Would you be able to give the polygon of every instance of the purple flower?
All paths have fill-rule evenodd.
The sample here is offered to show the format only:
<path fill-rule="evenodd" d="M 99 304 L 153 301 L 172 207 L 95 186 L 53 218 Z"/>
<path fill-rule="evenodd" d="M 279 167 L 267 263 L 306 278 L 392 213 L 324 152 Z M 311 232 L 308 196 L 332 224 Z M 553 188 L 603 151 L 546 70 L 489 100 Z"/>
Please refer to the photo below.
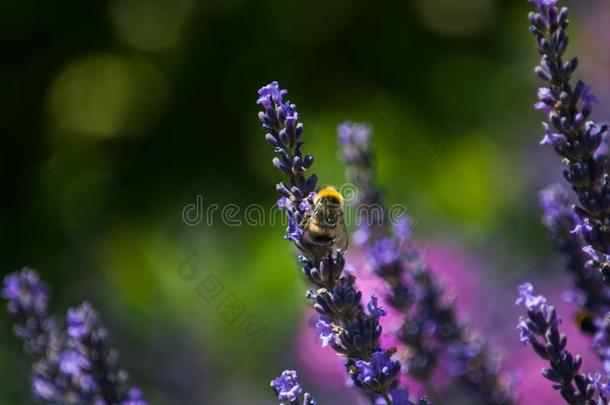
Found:
<path fill-rule="evenodd" d="M 356 371 L 352 379 L 355 385 L 370 392 L 382 393 L 386 392 L 395 379 L 400 369 L 400 363 L 391 359 L 390 355 L 385 351 L 378 351 L 373 353 L 371 361 L 359 360 L 355 362 Z"/>
<path fill-rule="evenodd" d="M 316 194 L 315 192 L 311 192 L 309 196 L 301 201 L 298 208 L 302 212 L 306 214 L 309 214 L 313 212 L 314 208 L 313 202 L 315 198 Z"/>
<path fill-rule="evenodd" d="M 70 344 L 83 356 L 91 362 L 91 375 L 95 375 L 99 380 L 95 382 L 101 387 L 105 387 L 104 394 L 110 397 L 105 399 L 109 402 L 122 401 L 132 395 L 131 389 L 126 386 L 126 372 L 116 368 L 115 364 L 118 356 L 117 351 L 107 347 L 107 331 L 103 326 L 98 314 L 89 302 L 85 302 L 78 307 L 69 309 L 66 316 L 67 330 Z"/>
<path fill-rule="evenodd" d="M 32 377 L 32 387 L 33 393 L 35 398 L 47 400 L 53 400 L 59 397 L 61 394 L 56 385 L 49 381 L 45 379 L 37 377 Z"/>
<path fill-rule="evenodd" d="M 549 113 L 552 109 L 557 100 L 553 93 L 551 89 L 547 87 L 541 87 L 538 91 L 538 100 L 540 100 L 533 105 L 536 110 L 541 110 Z"/>
<path fill-rule="evenodd" d="M 586 254 L 589 259 L 586 263 L 585 266 L 589 269 L 601 268 L 610 264 L 610 255 L 596 251 L 593 246 L 587 245 L 582 248 L 582 251 Z"/>
<path fill-rule="evenodd" d="M 372 233 L 371 226 L 364 222 L 360 222 L 357 227 L 356 231 L 352 234 L 352 239 L 355 245 L 360 246 L 364 245 L 370 240 Z"/>
<path fill-rule="evenodd" d="M 6 276 L 2 296 L 8 299 L 9 312 L 17 319 L 16 334 L 24 340 L 26 351 L 33 355 L 35 360 L 31 380 L 34 397 L 53 403 L 64 403 L 68 397 L 70 403 L 107 404 L 121 403 L 129 395 L 125 385 L 125 371 L 115 370 L 113 362 L 117 359 L 113 351 L 105 348 L 106 331 L 102 326 L 97 314 L 89 303 L 84 303 L 80 308 L 68 310 L 66 317 L 68 331 L 62 332 L 48 313 L 47 305 L 49 298 L 48 289 L 34 270 L 24 269 Z M 145 404 L 142 400 L 139 405 Z"/>
<path fill-rule="evenodd" d="M 385 351 L 374 352 L 372 362 L 360 360 L 355 363 L 358 370 L 358 374 L 357 377 L 360 382 L 367 383 L 381 374 L 387 374 L 392 366 L 392 361 Z"/>
<path fill-rule="evenodd" d="M 519 297 L 515 302 L 516 305 L 520 305 L 524 304 L 528 311 L 535 310 L 540 310 L 545 303 L 546 305 L 546 298 L 541 295 L 534 295 L 534 286 L 530 283 L 526 283 L 519 286 Z"/>
<path fill-rule="evenodd" d="M 359 192 L 355 206 L 359 213 L 359 227 L 353 238 L 355 244 L 363 247 L 368 256 L 374 274 L 385 280 L 388 292 L 387 301 L 393 309 L 392 313 L 403 314 L 404 320 L 396 336 L 401 344 L 405 345 L 409 355 L 405 362 L 405 368 L 411 377 L 424 381 L 428 381 L 445 349 L 449 347 L 456 350 L 447 350 L 452 357 L 450 361 L 458 365 L 453 376 L 456 381 L 465 386 L 484 402 L 506 405 L 512 403 L 511 389 L 500 375 L 498 364 L 488 352 L 487 345 L 468 331 L 467 327 L 460 324 L 454 308 L 444 296 L 444 290 L 417 249 L 406 244 L 411 235 L 411 218 L 404 216 L 394 220 L 392 229 L 384 222 L 385 218 L 395 219 L 386 213 L 381 200 L 381 192 L 375 184 L 373 165 L 373 150 L 371 146 L 371 132 L 369 127 L 349 122 L 338 128 L 339 143 L 347 170 L 348 179 L 357 187 Z M 476 352 L 470 349 L 476 345 Z"/>
<path fill-rule="evenodd" d="M 61 354 L 59 362 L 59 370 L 63 375 L 68 377 L 71 385 L 69 389 L 78 392 L 78 396 L 84 399 L 96 396 L 99 389 L 99 387 L 90 373 L 91 371 L 91 361 L 81 353 L 73 349 L 68 349 Z"/>
<path fill-rule="evenodd" d="M 518 328 L 520 332 L 520 341 L 531 345 L 537 355 L 549 363 L 549 367 L 542 370 L 542 375 L 553 383 L 553 387 L 560 392 L 563 399 L 570 404 L 606 404 L 606 393 L 599 390 L 599 383 L 580 372 L 582 361 L 580 356 L 575 356 L 566 349 L 568 341 L 566 335 L 559 331 L 560 321 L 553 306 L 546 303 L 546 299 L 541 296 L 533 296 L 533 287 L 530 283 L 521 285 L 517 304 L 525 304 L 528 311 L 526 316 L 520 318 Z"/>
<path fill-rule="evenodd" d="M 73 350 L 69 350 L 61 354 L 60 365 L 60 370 L 67 375 L 71 375 L 76 376 L 80 374 L 84 370 L 89 369 L 90 365 L 89 360 L 77 351 Z"/>
<path fill-rule="evenodd" d="M 586 109 L 591 108 L 593 105 L 598 103 L 599 101 L 596 96 L 592 93 L 592 89 L 591 86 L 587 85 L 583 88 L 581 97 L 582 103 L 582 107 Z"/>
<path fill-rule="evenodd" d="M 48 304 L 49 294 L 47 285 L 42 282 L 35 271 L 24 267 L 21 271 L 12 273 L 5 276 L 1 296 L 7 299 L 7 308 L 17 321 L 15 332 L 24 342 L 25 350 L 36 357 L 42 357 L 50 350 L 54 351 L 60 349 L 58 342 L 60 331 L 48 312 Z"/>
<path fill-rule="evenodd" d="M 287 94 L 287 90 L 280 89 L 277 80 L 271 83 L 258 90 L 259 98 L 256 103 L 260 105 L 267 109 L 272 108 L 272 102 L 280 106 L 283 102 L 283 96 Z"/>
<path fill-rule="evenodd" d="M 278 207 L 286 212 L 288 223 L 285 238 L 296 243 L 298 248 L 306 254 L 311 251 L 303 241 L 303 231 L 301 227 L 306 217 L 312 210 L 311 202 L 315 193 L 317 182 L 317 176 L 305 177 L 305 173 L 313 163 L 313 157 L 309 155 L 302 156 L 300 149 L 303 143 L 299 140 L 303 131 L 303 126 L 298 120 L 298 113 L 295 105 L 288 102 L 284 102 L 283 97 L 288 92 L 280 88 L 276 81 L 259 89 L 257 103 L 265 109 L 259 113 L 259 119 L 267 132 L 264 139 L 273 146 L 277 156 L 272 161 L 276 169 L 290 179 L 286 184 L 280 182 L 276 187 L 281 196 L 277 203 Z"/>
<path fill-rule="evenodd" d="M 292 202 L 289 198 L 285 197 L 280 197 L 277 201 L 277 207 L 281 210 L 288 209 L 292 206 Z"/>
<path fill-rule="evenodd" d="M 558 2 L 558 0 L 529 0 L 530 2 L 535 4 L 537 8 L 541 9 L 544 7 L 551 7 L 555 6 Z"/>
<path fill-rule="evenodd" d="M 521 317 L 518 324 L 517 329 L 520 333 L 520 341 L 524 344 L 528 344 L 531 340 L 533 336 L 534 336 L 529 327 L 527 323 L 527 319 L 522 317 Z"/>
<path fill-rule="evenodd" d="M 336 339 L 336 336 L 332 328 L 332 324 L 327 321 L 324 317 L 320 317 L 315 324 L 315 327 L 317 331 L 322 344 L 322 347 L 326 347 L 330 343 Z"/>
<path fill-rule="evenodd" d="M 90 303 L 86 302 L 79 306 L 81 307 L 68 309 L 66 318 L 68 335 L 73 338 L 81 341 L 91 339 L 97 342 L 102 341 L 106 338 L 107 334 L 106 330 L 102 327 L 97 313 L 93 308 Z"/>
<path fill-rule="evenodd" d="M 603 318 L 596 318 L 596 324 L 597 330 L 593 339 L 593 348 L 601 361 L 604 372 L 607 378 L 610 378 L 610 319 L 607 315 Z"/>
<path fill-rule="evenodd" d="M 390 393 L 393 404 L 394 405 L 412 405 L 412 403 L 409 399 L 409 395 L 407 390 L 403 389 L 395 389 Z"/>
<path fill-rule="evenodd" d="M 143 398 L 142 393 L 140 389 L 134 387 L 129 390 L 127 396 L 121 403 L 121 405 L 146 405 L 147 403 Z"/>
<path fill-rule="evenodd" d="M 383 308 L 378 306 L 378 299 L 376 295 L 372 295 L 368 304 L 367 303 L 367 308 L 370 315 L 378 319 L 379 318 L 386 315 L 387 313 Z"/>
<path fill-rule="evenodd" d="M 549 145 L 553 146 L 557 150 L 561 150 L 566 147 L 567 140 L 564 134 L 554 132 L 551 126 L 543 122 L 544 131 L 545 129 L 545 134 L 543 138 L 540 142 L 541 145 Z"/>
<path fill-rule="evenodd" d="M 412 229 L 411 225 L 412 221 L 410 217 L 405 215 L 398 218 L 394 221 L 394 234 L 398 241 L 402 243 L 406 241 L 411 237 Z"/>
<path fill-rule="evenodd" d="M 385 237 L 379 239 L 374 242 L 370 250 L 370 254 L 373 261 L 376 266 L 380 267 L 387 266 L 396 262 L 399 260 L 400 255 L 395 242 L 389 238 Z"/>
<path fill-rule="evenodd" d="M 284 370 L 280 376 L 276 378 L 271 382 L 271 386 L 274 390 L 280 401 L 297 401 L 298 395 L 303 391 L 297 379 L 297 375 L 296 371 L 290 370 Z"/>
<path fill-rule="evenodd" d="M 371 138 L 371 130 L 368 125 L 360 124 L 349 121 L 347 121 L 338 126 L 338 140 L 343 146 L 350 145 L 362 148 L 367 148 Z"/>
<path fill-rule="evenodd" d="M 287 229 L 285 237 L 288 240 L 296 242 L 301 240 L 304 233 L 303 229 L 299 225 L 296 220 L 294 216 L 289 214 L 288 218 L 288 222 Z"/>
<path fill-rule="evenodd" d="M 317 175 L 305 176 L 313 162 L 313 157 L 300 153 L 303 126 L 298 121 L 295 105 L 282 101 L 284 93 L 275 82 L 260 89 L 258 103 L 264 107 L 264 111 L 259 112 L 259 118 L 266 133 L 265 140 L 273 146 L 276 154 L 273 164 L 284 176 L 284 181 L 276 186 L 276 191 L 293 202 L 288 206 L 283 199 L 279 206 L 284 207 L 288 218 L 286 239 L 292 240 L 301 253 L 298 259 L 303 273 L 317 289 L 308 291 L 306 297 L 313 302 L 314 308 L 322 317 L 315 325 L 323 345 L 330 345 L 339 354 L 349 358 L 346 369 L 351 375 L 353 362 L 368 360 L 381 349 L 379 344 L 382 328 L 378 321 L 381 310 L 374 302 L 368 314 L 361 302 L 362 293 L 355 286 L 355 277 L 345 272 L 345 259 L 341 250 L 336 248 L 333 240 L 325 241 L 314 237 L 303 229 L 313 208 L 311 203 L 314 198 L 317 181 Z M 392 362 L 392 372 L 374 385 L 359 382 L 354 384 L 364 393 L 372 397 L 376 394 L 387 394 L 396 382 L 401 363 Z M 296 373 L 287 371 L 273 381 L 272 385 L 282 401 L 282 395 L 292 401 L 296 396 L 294 390 L 301 391 L 296 380 Z M 353 135 L 355 141 L 366 136 L 366 132 Z"/>
<path fill-rule="evenodd" d="M 598 102 L 590 87 L 582 81 L 572 82 L 572 77 L 578 65 L 577 58 L 565 58 L 569 40 L 567 30 L 570 22 L 567 8 L 557 9 L 557 0 L 534 0 L 538 10 L 529 14 L 530 31 L 534 34 L 541 59 L 535 70 L 537 75 L 546 82 L 545 86 L 539 89 L 536 107 L 545 111 L 547 120 L 543 123 L 545 135 L 541 143 L 551 144 L 565 165 L 564 176 L 577 196 L 578 205 L 575 210 L 580 220 L 575 229 L 599 255 L 610 252 L 610 235 L 607 224 L 610 223 L 610 188 L 607 184 L 607 179 L 610 174 L 606 157 L 598 152 L 603 139 L 608 132 L 608 125 L 595 123 L 590 120 L 594 104 Z M 600 273 L 602 282 L 610 286 L 610 266 L 594 264 L 597 259 L 593 258 L 590 264 Z M 599 263 L 605 262 L 605 258 L 601 257 Z"/>
<path fill-rule="evenodd" d="M 546 298 L 541 295 L 534 295 L 534 286 L 530 283 L 525 283 L 519 286 L 519 297 L 515 302 L 516 305 L 520 305 L 524 304 L 528 310 L 540 310 L 546 302 Z"/>
<path fill-rule="evenodd" d="M 9 311 L 14 314 L 21 312 L 34 312 L 41 313 L 47 310 L 48 294 L 48 288 L 44 283 L 40 281 L 38 274 L 34 271 L 24 267 L 20 272 L 9 274 L 4 278 L 4 286 L 2 290 L 1 296 L 9 301 Z"/>
<path fill-rule="evenodd" d="M 569 201 L 569 195 L 567 190 L 560 184 L 554 184 L 542 190 L 539 194 L 540 205 L 543 211 L 543 222 L 551 231 L 557 237 L 566 237 L 568 232 L 577 227 L 581 222 L 579 217 L 573 210 Z"/>

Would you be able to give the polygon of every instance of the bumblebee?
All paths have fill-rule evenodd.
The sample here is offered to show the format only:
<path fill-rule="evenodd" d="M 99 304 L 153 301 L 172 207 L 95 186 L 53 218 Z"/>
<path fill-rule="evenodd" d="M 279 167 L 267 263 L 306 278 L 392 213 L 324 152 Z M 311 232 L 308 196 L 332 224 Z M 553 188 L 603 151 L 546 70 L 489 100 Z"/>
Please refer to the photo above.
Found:
<path fill-rule="evenodd" d="M 577 327 L 583 332 L 589 334 L 593 334 L 597 332 L 598 328 L 595 322 L 595 318 L 593 313 L 585 309 L 581 309 L 574 315 L 574 320 Z"/>
<path fill-rule="evenodd" d="M 304 219 L 305 222 L 302 228 L 304 230 L 302 251 L 312 261 L 317 262 L 328 255 L 334 249 L 342 252 L 347 250 L 349 238 L 344 220 L 344 198 L 334 187 L 325 187 L 318 191 L 313 202 L 314 207 L 312 213 Z"/>

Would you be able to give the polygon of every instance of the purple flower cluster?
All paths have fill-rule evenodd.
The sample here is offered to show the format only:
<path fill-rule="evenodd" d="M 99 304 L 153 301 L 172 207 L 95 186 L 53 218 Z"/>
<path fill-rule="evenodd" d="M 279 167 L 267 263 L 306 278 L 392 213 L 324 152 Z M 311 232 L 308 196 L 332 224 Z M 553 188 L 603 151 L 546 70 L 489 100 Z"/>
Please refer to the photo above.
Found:
<path fill-rule="evenodd" d="M 378 392 L 383 393 L 392 391 L 394 381 L 400 370 L 400 363 L 391 359 L 391 353 L 384 351 L 378 351 L 373 353 L 372 357 L 370 361 L 362 360 L 356 360 L 355 365 L 357 376 L 354 383 L 365 392 Z"/>
<path fill-rule="evenodd" d="M 541 60 L 535 71 L 538 76 L 549 84 L 538 90 L 538 101 L 534 107 L 547 113 L 548 119 L 544 124 L 545 135 L 542 143 L 551 145 L 566 165 L 564 176 L 577 196 L 578 204 L 572 208 L 567 192 L 557 185 L 542 192 L 541 203 L 544 213 L 544 222 L 551 231 L 559 249 L 567 258 L 567 269 L 573 275 L 574 283 L 578 290 L 578 302 L 580 309 L 577 320 L 582 331 L 593 335 L 593 349 L 601 360 L 606 378 L 610 375 L 610 296 L 606 286 L 610 285 L 610 187 L 608 172 L 608 159 L 605 153 L 601 153 L 603 142 L 608 133 L 608 126 L 590 121 L 593 106 L 597 101 L 589 86 L 578 80 L 573 86 L 571 78 L 578 64 L 576 58 L 564 60 L 568 42 L 568 8 L 557 8 L 558 1 L 534 1 L 538 11 L 530 13 L 530 31 L 535 35 Z M 591 376 L 585 377 L 577 373 L 580 361 L 567 355 L 561 360 L 557 356 L 565 346 L 565 336 L 558 340 L 556 331 L 558 323 L 553 307 L 547 305 L 543 297 L 533 295 L 530 285 L 523 285 L 520 300 L 526 304 L 531 322 L 521 321 L 520 326 L 522 340 L 531 343 L 539 355 L 555 362 L 544 376 L 556 382 L 559 377 L 555 369 L 572 360 L 574 369 L 568 370 L 559 389 L 568 403 L 607 403 L 607 387 L 599 384 L 599 377 Z M 555 357 L 544 352 L 534 336 L 539 335 L 544 325 L 549 334 L 545 338 L 548 352 L 551 343 L 556 350 Z M 588 402 L 586 388 L 596 386 L 598 400 Z M 577 387 L 572 387 L 570 377 Z"/>
<path fill-rule="evenodd" d="M 37 273 L 30 269 L 24 268 L 18 273 L 9 274 L 5 278 L 1 296 L 8 301 L 8 310 L 19 322 L 15 327 L 15 332 L 24 342 L 26 352 L 36 356 L 44 355 L 55 342 L 54 341 L 59 335 L 59 331 L 53 319 L 50 318 L 48 309 L 49 293 L 48 286 L 41 281 Z"/>
<path fill-rule="evenodd" d="M 569 24 L 567 7 L 557 8 L 557 1 L 534 1 L 538 11 L 529 13 L 530 30 L 536 37 L 538 51 L 542 59 L 534 72 L 548 84 L 538 90 L 538 100 L 534 107 L 547 113 L 547 122 L 543 123 L 545 134 L 541 144 L 550 144 L 561 157 L 566 166 L 564 175 L 579 199 L 575 209 L 582 222 L 576 229 L 591 247 L 585 251 L 590 257 L 589 266 L 601 272 L 603 281 L 610 285 L 610 208 L 610 184 L 608 180 L 608 160 L 606 156 L 596 153 L 608 131 L 608 126 L 604 124 L 597 124 L 590 120 L 593 106 L 597 101 L 590 88 L 582 81 L 577 81 L 574 86 L 571 79 L 579 61 L 575 58 L 563 59 L 569 42 L 566 32 Z"/>
<path fill-rule="evenodd" d="M 314 163 L 311 155 L 302 156 L 300 149 L 303 143 L 300 139 L 303 132 L 303 124 L 298 121 L 298 113 L 295 105 L 288 101 L 284 102 L 283 98 L 287 94 L 287 90 L 280 89 L 277 81 L 259 89 L 257 102 L 263 109 L 259 114 L 259 118 L 263 125 L 263 130 L 268 131 L 264 139 L 273 146 L 277 156 L 272 161 L 274 166 L 290 180 L 289 186 L 281 182 L 275 187 L 281 196 L 277 203 L 278 208 L 285 211 L 288 217 L 287 239 L 299 243 L 302 239 L 303 231 L 300 226 L 306 214 L 311 208 L 318 178 L 315 174 L 307 178 L 303 174 Z"/>
<path fill-rule="evenodd" d="M 411 376 L 425 382 L 429 380 L 445 350 L 449 353 L 451 366 L 457 380 L 477 396 L 490 404 L 509 404 L 513 402 L 510 390 L 510 383 L 500 375 L 498 361 L 489 357 L 487 346 L 484 341 L 458 322 L 453 303 L 445 298 L 444 290 L 416 248 L 407 244 L 411 234 L 410 219 L 405 217 L 394 220 L 392 226 L 387 221 L 371 222 L 372 210 L 380 218 L 386 217 L 381 198 L 381 193 L 375 183 L 373 165 L 372 132 L 367 125 L 348 122 L 338 126 L 338 137 L 349 180 L 357 186 L 360 193 L 357 202 L 357 209 L 361 216 L 359 226 L 362 237 L 359 242 L 364 246 L 372 264 L 375 273 L 386 281 L 389 293 L 386 300 L 404 316 L 403 324 L 398 333 L 398 338 L 407 347 L 410 354 L 405 363 L 405 368 Z"/>
<path fill-rule="evenodd" d="M 117 356 L 116 351 L 106 349 L 106 331 L 102 326 L 97 314 L 87 302 L 80 307 L 67 312 L 67 332 L 62 332 L 50 315 L 48 306 L 49 290 L 35 271 L 25 268 L 18 272 L 10 274 L 5 277 L 1 296 L 8 301 L 8 309 L 17 321 L 15 332 L 24 342 L 25 350 L 35 358 L 31 378 L 34 397 L 50 403 L 109 405 L 113 404 L 130 405 L 146 405 L 137 387 L 129 389 L 126 385 L 126 372 L 114 369 Z"/>
<path fill-rule="evenodd" d="M 280 376 L 271 381 L 271 386 L 277 396 L 279 401 L 288 401 L 292 405 L 297 405 L 301 404 L 299 397 L 303 390 L 298 381 L 296 371 L 290 370 L 284 370 Z M 302 405 L 317 405 L 317 401 L 308 393 L 304 393 Z"/>
<path fill-rule="evenodd" d="M 354 385 L 364 394 L 371 398 L 382 397 L 391 405 L 390 392 L 397 388 L 400 363 L 390 357 L 392 352 L 380 347 L 379 340 L 382 330 L 379 319 L 383 312 L 372 300 L 367 312 L 361 302 L 362 293 L 355 288 L 355 277 L 344 272 L 345 262 L 343 252 L 337 251 L 331 246 L 311 243 L 304 235 L 304 221 L 311 213 L 318 178 L 314 175 L 306 177 L 306 171 L 311 168 L 314 159 L 309 155 L 303 156 L 301 152 L 303 127 L 298 118 L 295 105 L 283 99 L 287 92 L 281 89 L 276 81 L 259 90 L 258 104 L 264 109 L 258 116 L 266 133 L 265 140 L 273 146 L 277 156 L 273 160 L 274 166 L 285 176 L 288 183 L 279 183 L 276 188 L 282 196 L 278 205 L 287 212 L 289 223 L 286 237 L 293 242 L 302 254 L 299 258 L 303 273 L 317 289 L 308 291 L 307 296 L 313 303 L 315 309 L 321 316 L 317 324 L 323 344 L 332 346 L 335 351 L 346 358 L 346 368 Z"/>
<path fill-rule="evenodd" d="M 610 378 L 610 312 L 602 318 L 594 318 L 595 327 L 596 331 L 593 340 L 593 349 L 601 360 L 603 369 L 606 379 Z"/>
<path fill-rule="evenodd" d="M 537 355 L 549 362 L 549 367 L 542 370 L 542 375 L 554 383 L 553 387 L 560 392 L 564 400 L 569 404 L 585 404 L 589 405 L 607 404 L 610 392 L 607 384 L 603 383 L 600 375 L 586 375 L 580 372 L 582 361 L 579 355 L 575 356 L 566 350 L 567 342 L 566 334 L 560 334 L 559 327 L 561 321 L 554 307 L 548 303 L 545 297 L 541 295 L 535 295 L 533 285 L 527 282 L 519 287 L 519 297 L 516 301 L 516 305 L 524 305 L 527 310 L 527 317 L 521 317 L 518 326 L 521 341 L 532 346 Z"/>
<path fill-rule="evenodd" d="M 563 253 L 566 259 L 566 268 L 573 278 L 575 286 L 579 292 L 577 301 L 581 309 L 580 326 L 583 331 L 589 333 L 595 333 L 599 325 L 610 310 L 610 296 L 606 288 L 601 282 L 601 274 L 587 268 L 588 256 L 586 251 L 592 249 L 590 246 L 586 247 L 579 233 L 574 231 L 582 223 L 569 201 L 568 191 L 559 184 L 555 184 L 544 189 L 540 194 L 540 202 L 543 212 L 543 221 L 551 233 L 559 251 Z"/>

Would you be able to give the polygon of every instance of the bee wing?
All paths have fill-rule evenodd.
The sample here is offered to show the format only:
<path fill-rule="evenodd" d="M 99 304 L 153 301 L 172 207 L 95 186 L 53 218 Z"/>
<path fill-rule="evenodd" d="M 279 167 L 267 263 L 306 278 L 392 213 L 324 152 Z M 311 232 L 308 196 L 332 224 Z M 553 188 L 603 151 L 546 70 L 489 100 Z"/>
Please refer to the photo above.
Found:
<path fill-rule="evenodd" d="M 347 230 L 343 216 L 342 215 L 337 226 L 338 230 L 337 236 L 335 240 L 334 245 L 337 249 L 343 252 L 347 250 L 349 242 L 349 238 Z"/>

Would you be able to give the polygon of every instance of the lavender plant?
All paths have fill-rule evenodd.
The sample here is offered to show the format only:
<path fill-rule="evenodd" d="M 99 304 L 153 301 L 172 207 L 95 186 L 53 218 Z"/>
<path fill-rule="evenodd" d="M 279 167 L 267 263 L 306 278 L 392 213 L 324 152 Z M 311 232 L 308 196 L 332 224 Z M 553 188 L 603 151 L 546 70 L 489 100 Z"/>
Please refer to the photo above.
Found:
<path fill-rule="evenodd" d="M 608 181 L 608 164 L 607 157 L 597 153 L 603 137 L 607 135 L 608 128 L 607 124 L 597 124 L 589 119 L 594 105 L 597 101 L 589 86 L 580 80 L 572 85 L 572 76 L 578 65 L 578 58 L 563 59 L 569 43 L 567 29 L 569 24 L 567 7 L 557 8 L 558 0 L 533 0 L 538 11 L 529 13 L 530 30 L 536 38 L 538 51 L 542 59 L 534 72 L 548 84 L 538 90 L 538 101 L 535 105 L 536 109 L 544 111 L 549 119 L 543 123 L 545 135 L 541 143 L 550 145 L 560 155 L 565 166 L 564 176 L 578 197 L 579 204 L 574 208 L 581 222 L 576 229 L 590 246 L 586 251 L 589 257 L 588 266 L 599 271 L 603 282 L 610 286 L 610 185 Z"/>
<path fill-rule="evenodd" d="M 338 136 L 342 157 L 347 167 L 348 179 L 358 187 L 359 193 L 355 203 L 359 216 L 359 232 L 361 240 L 373 264 L 375 274 L 385 280 L 389 291 L 388 302 L 404 315 L 404 322 L 397 337 L 409 348 L 410 355 L 405 364 L 405 368 L 410 375 L 426 383 L 437 365 L 444 350 L 450 354 L 450 364 L 457 380 L 487 404 L 508 404 L 513 403 L 509 380 L 500 375 L 498 361 L 490 356 L 485 341 L 459 322 L 452 302 L 444 297 L 444 290 L 421 255 L 413 245 L 406 245 L 410 235 L 410 219 L 405 217 L 395 220 L 392 230 L 382 202 L 382 193 L 376 186 L 373 166 L 374 154 L 371 143 L 372 133 L 368 125 L 346 122 L 338 127 Z"/>
<path fill-rule="evenodd" d="M 578 292 L 576 300 L 581 310 L 578 315 L 577 320 L 581 329 L 585 332 L 592 334 L 599 330 L 604 321 L 605 316 L 610 310 L 610 296 L 608 291 L 602 283 L 600 273 L 590 271 L 587 267 L 588 256 L 586 252 L 592 247 L 586 247 L 579 233 L 573 231 L 581 224 L 581 220 L 571 207 L 567 190 L 559 184 L 555 184 L 544 189 L 540 194 L 540 202 L 543 212 L 543 220 L 554 240 L 558 249 L 566 258 L 566 269 L 571 275 Z"/>
<path fill-rule="evenodd" d="M 542 375 L 553 383 L 553 388 L 559 391 L 564 400 L 569 404 L 576 405 L 596 405 L 607 404 L 610 392 L 607 384 L 602 382 L 601 374 L 587 375 L 580 372 L 582 361 L 580 355 L 575 356 L 567 350 L 567 337 L 558 330 L 561 320 L 557 314 L 555 308 L 549 304 L 544 296 L 534 294 L 534 287 L 529 283 L 519 286 L 519 297 L 516 301 L 516 305 L 524 305 L 527 310 L 527 317 L 520 317 L 518 328 L 520 332 L 520 338 L 523 343 L 531 345 L 537 355 L 549 362 L 549 367 L 542 370 Z"/>
<path fill-rule="evenodd" d="M 272 145 L 277 156 L 273 160 L 273 165 L 285 176 L 287 183 L 281 182 L 275 187 L 281 196 L 277 206 L 286 212 L 288 219 L 286 239 L 291 240 L 301 253 L 298 257 L 303 273 L 316 289 L 307 291 L 307 298 L 312 301 L 320 317 L 318 325 L 323 331 L 325 341 L 340 355 L 346 358 L 346 369 L 354 386 L 371 400 L 383 399 L 387 404 L 410 403 L 406 391 L 398 388 L 398 377 L 400 370 L 400 363 L 392 358 L 394 349 L 383 349 L 378 342 L 382 329 L 378 319 L 383 314 L 372 301 L 366 311 L 361 302 L 362 294 L 355 286 L 355 277 L 344 272 L 345 260 L 343 251 L 334 249 L 332 244 L 322 245 L 314 243 L 307 237 L 304 227 L 314 208 L 313 204 L 317 182 L 317 175 L 306 176 L 306 171 L 312 167 L 313 156 L 301 154 L 303 126 L 298 119 L 298 113 L 294 104 L 284 100 L 287 91 L 280 88 L 276 81 L 258 90 L 259 98 L 257 102 L 263 109 L 258 116 L 266 133 L 265 140 Z"/>
<path fill-rule="evenodd" d="M 541 60 L 534 72 L 549 84 L 539 89 L 535 108 L 548 114 L 548 121 L 544 123 L 545 135 L 541 143 L 550 144 L 561 157 L 566 167 L 564 176 L 570 184 L 580 203 L 573 208 L 568 206 L 566 193 L 556 187 L 542 193 L 542 201 L 546 224 L 551 230 L 560 248 L 568 258 L 567 268 L 573 275 L 575 285 L 583 296 L 579 298 L 581 327 L 585 332 L 594 333 L 593 348 L 602 361 L 606 376 L 610 376 L 610 321 L 607 315 L 610 309 L 609 292 L 600 282 L 610 285 L 610 264 L 608 260 L 610 251 L 610 205 L 610 190 L 608 180 L 608 161 L 602 144 L 608 132 L 607 124 L 597 124 L 589 119 L 594 105 L 597 101 L 590 88 L 581 79 L 572 86 L 572 76 L 578 63 L 576 58 L 563 60 L 568 44 L 568 8 L 557 8 L 558 0 L 535 0 L 536 11 L 529 14 L 531 32 L 535 35 Z"/>
<path fill-rule="evenodd" d="M 139 389 L 127 387 L 127 373 L 116 369 L 117 352 L 106 347 L 107 332 L 103 327 L 95 310 L 87 303 L 82 304 L 79 308 L 67 310 L 67 331 L 62 331 L 50 313 L 48 305 L 50 296 L 48 286 L 40 280 L 39 275 L 31 269 L 25 268 L 5 277 L 1 295 L 8 301 L 8 311 L 16 319 L 15 334 L 23 340 L 25 351 L 33 357 L 35 362 L 32 368 L 31 382 L 34 398 L 48 403 L 109 405 L 113 404 L 130 405 L 146 405 Z"/>
<path fill-rule="evenodd" d="M 593 343 L 592 348 L 601 360 L 606 377 L 610 376 L 610 320 L 608 316 L 610 309 L 610 297 L 607 289 L 601 281 L 601 274 L 597 272 L 592 272 L 587 266 L 588 257 L 586 252 L 593 247 L 585 246 L 579 233 L 573 231 L 582 222 L 569 203 L 569 197 L 567 191 L 561 185 L 557 184 L 547 188 L 540 193 L 540 200 L 544 215 L 543 219 L 545 224 L 551 232 L 558 248 L 566 258 L 566 268 L 572 275 L 574 284 L 577 289 L 574 299 L 580 308 L 574 319 L 582 332 L 593 335 Z"/>

